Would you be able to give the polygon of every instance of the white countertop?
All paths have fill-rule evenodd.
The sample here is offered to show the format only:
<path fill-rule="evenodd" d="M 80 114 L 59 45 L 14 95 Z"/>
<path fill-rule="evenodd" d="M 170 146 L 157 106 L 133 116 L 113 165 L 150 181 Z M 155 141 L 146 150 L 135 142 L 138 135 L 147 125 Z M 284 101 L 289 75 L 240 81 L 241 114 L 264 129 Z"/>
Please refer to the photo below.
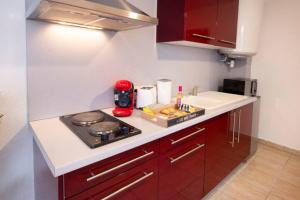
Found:
<path fill-rule="evenodd" d="M 164 128 L 147 121 L 139 117 L 139 111 L 135 110 L 133 116 L 120 119 L 143 131 L 141 134 L 124 139 L 104 146 L 93 149 L 90 148 L 69 129 L 62 123 L 58 117 L 56 118 L 42 120 L 30 122 L 32 128 L 34 133 L 34 138 L 46 161 L 54 177 L 56 177 L 91 164 L 128 150 L 163 137 L 170 134 L 185 128 L 196 124 L 219 115 L 256 101 L 256 97 L 248 97 L 235 102 L 232 102 L 215 109 L 211 109 L 207 110 L 205 115 L 199 117 L 171 127 L 169 128 Z M 112 108 L 102 110 L 111 115 Z"/>

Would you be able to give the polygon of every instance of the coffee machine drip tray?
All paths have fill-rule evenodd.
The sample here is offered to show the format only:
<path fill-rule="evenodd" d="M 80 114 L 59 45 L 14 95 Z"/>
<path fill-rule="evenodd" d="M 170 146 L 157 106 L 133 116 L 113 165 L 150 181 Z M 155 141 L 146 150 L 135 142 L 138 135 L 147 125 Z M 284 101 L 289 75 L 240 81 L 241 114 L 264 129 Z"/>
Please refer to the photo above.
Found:
<path fill-rule="evenodd" d="M 95 148 L 101 146 L 129 137 L 142 133 L 140 132 L 142 131 L 112 116 L 105 113 L 100 110 L 75 114 L 63 116 L 60 117 L 60 120 L 75 134 L 85 143 L 91 148 Z"/>

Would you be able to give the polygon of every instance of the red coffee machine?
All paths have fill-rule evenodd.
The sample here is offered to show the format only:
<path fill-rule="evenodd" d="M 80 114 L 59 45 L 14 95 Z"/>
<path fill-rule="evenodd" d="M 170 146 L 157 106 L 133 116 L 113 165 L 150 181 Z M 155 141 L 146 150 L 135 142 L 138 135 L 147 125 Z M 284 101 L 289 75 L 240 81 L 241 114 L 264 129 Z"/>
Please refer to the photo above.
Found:
<path fill-rule="evenodd" d="M 134 86 L 132 82 L 125 80 L 120 80 L 116 82 L 114 90 L 114 98 L 116 107 L 113 111 L 113 115 L 119 117 L 124 117 L 129 116 L 132 114 L 134 105 Z"/>

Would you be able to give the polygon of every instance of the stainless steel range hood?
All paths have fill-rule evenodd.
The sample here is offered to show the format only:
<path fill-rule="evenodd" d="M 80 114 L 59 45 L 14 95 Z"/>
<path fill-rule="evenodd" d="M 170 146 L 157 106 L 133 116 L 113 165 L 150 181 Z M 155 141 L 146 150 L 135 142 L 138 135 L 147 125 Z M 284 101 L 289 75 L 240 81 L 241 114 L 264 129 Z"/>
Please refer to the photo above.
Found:
<path fill-rule="evenodd" d="M 158 25 L 158 19 L 151 17 L 129 3 L 125 0 L 27 0 L 26 4 L 27 8 L 27 18 L 37 20 L 68 25 L 97 29 L 106 29 L 118 31 L 140 28 L 145 26 Z"/>

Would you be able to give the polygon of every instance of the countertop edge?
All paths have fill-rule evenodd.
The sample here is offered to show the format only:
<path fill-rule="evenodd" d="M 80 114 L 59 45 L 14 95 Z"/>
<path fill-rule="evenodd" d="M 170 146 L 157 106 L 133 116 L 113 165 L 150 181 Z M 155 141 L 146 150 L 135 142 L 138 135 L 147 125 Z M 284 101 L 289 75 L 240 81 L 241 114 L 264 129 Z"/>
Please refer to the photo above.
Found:
<path fill-rule="evenodd" d="M 54 165 L 51 161 L 51 160 L 43 147 L 43 146 L 36 135 L 34 133 L 33 136 L 34 141 L 38 147 L 42 154 L 53 176 L 56 177 L 60 176 L 61 175 L 57 175 L 56 170 L 54 169 L 56 169 Z M 31 127 L 33 134 L 34 132 L 34 131 L 32 127 Z"/>
<path fill-rule="evenodd" d="M 161 138 L 178 131 L 210 119 L 243 106 L 257 101 L 257 97 L 249 97 L 249 98 L 233 103 L 211 111 L 202 116 L 185 122 L 180 124 L 180 128 L 177 126 L 175 126 L 163 129 L 161 132 L 151 135 L 150 137 L 146 137 L 142 139 L 136 140 L 130 143 L 123 145 L 116 149 L 111 150 L 102 152 L 102 153 L 97 155 L 93 155 L 89 157 L 86 157 L 81 160 L 77 160 L 76 162 L 68 163 L 62 166 L 55 167 L 42 145 L 37 136 L 33 128 L 33 132 L 34 138 L 48 166 L 54 177 L 58 177 L 62 175 L 81 168 L 121 153 L 150 142 L 154 141 Z M 30 126 L 33 122 L 30 122 Z"/>

